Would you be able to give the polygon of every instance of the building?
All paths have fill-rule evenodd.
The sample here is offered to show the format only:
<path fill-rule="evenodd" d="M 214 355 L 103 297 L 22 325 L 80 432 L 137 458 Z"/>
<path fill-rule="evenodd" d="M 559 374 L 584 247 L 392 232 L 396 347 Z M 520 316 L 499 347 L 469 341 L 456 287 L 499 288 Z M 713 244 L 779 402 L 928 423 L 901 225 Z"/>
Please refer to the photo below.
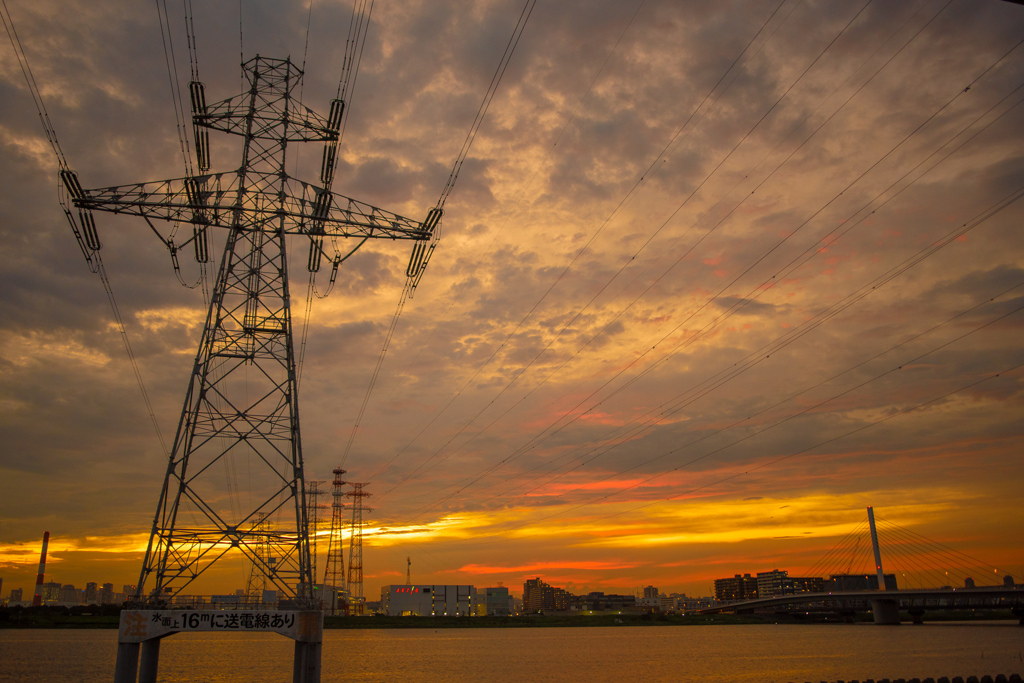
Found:
<path fill-rule="evenodd" d="M 773 569 L 767 572 L 757 572 L 757 597 L 762 598 L 768 598 L 785 594 L 788 581 L 788 571 L 784 570 Z"/>
<path fill-rule="evenodd" d="M 76 605 L 81 603 L 81 592 L 71 584 L 66 584 L 61 587 L 59 598 L 59 602 L 63 605 Z"/>
<path fill-rule="evenodd" d="M 478 592 L 471 596 L 471 602 L 470 615 L 475 617 L 480 616 L 487 616 L 486 594 Z"/>
<path fill-rule="evenodd" d="M 673 608 L 682 613 L 692 612 L 703 609 L 708 609 L 717 606 L 718 602 L 714 597 L 690 597 L 683 594 L 672 594 L 675 603 Z"/>
<path fill-rule="evenodd" d="M 878 580 L 876 574 L 861 575 L 833 574 L 826 583 L 827 590 L 833 592 L 846 592 L 853 591 L 874 590 L 878 590 Z M 884 574 L 885 590 L 898 590 L 896 578 L 895 574 Z"/>
<path fill-rule="evenodd" d="M 614 611 L 619 612 L 627 610 L 634 610 L 637 605 L 636 595 L 628 595 L 606 594 L 602 592 L 592 592 L 584 596 L 577 596 L 574 600 L 574 605 L 577 609 L 587 611 Z"/>
<path fill-rule="evenodd" d="M 544 594 L 545 588 L 550 588 L 550 586 L 544 582 L 539 578 L 524 581 L 523 593 L 523 613 L 537 613 L 542 611 L 545 605 Z"/>
<path fill-rule="evenodd" d="M 11 590 L 9 598 L 9 604 L 12 605 L 21 603 L 23 600 L 23 588 L 16 588 Z"/>
<path fill-rule="evenodd" d="M 714 583 L 715 597 L 719 602 L 732 602 L 756 599 L 758 595 L 758 579 L 748 573 L 743 575 L 736 574 L 733 578 L 716 579 Z"/>
<path fill-rule="evenodd" d="M 523 600 L 523 613 L 537 613 L 545 611 L 567 611 L 573 608 L 575 596 L 561 588 L 551 586 L 539 578 L 524 581 Z"/>
<path fill-rule="evenodd" d="M 759 598 L 764 598 L 801 593 L 826 592 L 826 581 L 820 577 L 789 577 L 787 571 L 775 569 L 769 572 L 758 572 L 757 577 L 757 593 Z"/>
<path fill-rule="evenodd" d="M 115 604 L 114 595 L 114 587 L 112 583 L 103 583 L 99 596 L 100 600 L 100 604 Z"/>
<path fill-rule="evenodd" d="M 642 608 L 653 611 L 667 611 L 672 606 L 665 607 L 662 601 L 662 597 L 658 588 L 653 586 L 646 586 L 643 590 L 643 597 L 639 600 L 639 604 Z"/>
<path fill-rule="evenodd" d="M 488 587 L 484 589 L 484 594 L 485 614 L 488 616 L 509 616 L 511 611 L 508 588 L 503 586 L 496 587 Z"/>
<path fill-rule="evenodd" d="M 85 589 L 85 604 L 99 604 L 99 595 L 98 584 L 95 582 L 88 582 Z"/>
<path fill-rule="evenodd" d="M 539 577 L 524 581 L 523 598 L 523 609 L 524 613 L 539 613 L 546 609 L 550 610 L 554 610 L 554 596 L 553 587 L 543 581 Z"/>
<path fill-rule="evenodd" d="M 788 580 L 791 587 L 790 593 L 819 593 L 826 592 L 827 587 L 826 580 L 821 577 L 789 577 Z"/>
<path fill-rule="evenodd" d="M 47 582 L 42 585 L 42 592 L 41 596 L 44 604 L 48 603 L 53 604 L 59 602 L 60 598 L 60 593 L 62 586 L 59 582 Z"/>
<path fill-rule="evenodd" d="M 473 597 L 476 593 L 475 587 L 468 585 L 390 585 L 381 587 L 380 612 L 390 616 L 468 616 L 472 615 Z"/>

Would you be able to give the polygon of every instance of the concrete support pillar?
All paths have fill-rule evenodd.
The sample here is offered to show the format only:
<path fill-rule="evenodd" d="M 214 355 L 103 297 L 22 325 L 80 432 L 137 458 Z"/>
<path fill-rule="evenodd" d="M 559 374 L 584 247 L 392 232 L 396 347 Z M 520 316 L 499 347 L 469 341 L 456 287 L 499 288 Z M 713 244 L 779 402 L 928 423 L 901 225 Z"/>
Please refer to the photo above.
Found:
<path fill-rule="evenodd" d="M 925 611 L 924 609 L 910 609 L 909 613 L 912 619 L 912 623 L 919 625 L 924 623 L 923 618 Z"/>
<path fill-rule="evenodd" d="M 159 660 L 160 638 L 156 638 L 145 641 L 141 644 L 141 655 L 139 669 L 138 683 L 156 683 L 157 681 Z"/>
<path fill-rule="evenodd" d="M 140 647 L 139 643 L 123 643 L 118 643 L 118 647 L 114 678 L 114 683 L 136 683 L 136 676 L 138 667 Z"/>
<path fill-rule="evenodd" d="M 874 619 L 874 623 L 884 625 L 896 625 L 900 624 L 900 618 L 898 602 L 894 599 L 873 599 L 870 601 Z"/>
<path fill-rule="evenodd" d="M 321 666 L 322 642 L 306 642 L 296 641 L 294 653 L 293 683 L 320 683 L 321 677 Z"/>

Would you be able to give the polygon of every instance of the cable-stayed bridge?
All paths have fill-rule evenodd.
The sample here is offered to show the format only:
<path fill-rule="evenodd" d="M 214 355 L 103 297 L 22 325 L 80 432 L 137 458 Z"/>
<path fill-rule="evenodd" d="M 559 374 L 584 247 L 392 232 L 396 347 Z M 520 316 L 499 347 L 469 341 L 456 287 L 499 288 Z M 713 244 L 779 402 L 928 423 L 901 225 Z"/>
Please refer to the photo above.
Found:
<path fill-rule="evenodd" d="M 1024 583 L 1016 583 L 1013 577 L 970 556 L 890 522 L 876 521 L 870 506 L 866 519 L 845 537 L 808 571 L 807 575 L 830 576 L 815 583 L 827 587 L 823 590 L 806 589 L 812 583 L 807 579 L 800 579 L 750 598 L 733 601 L 701 611 L 705 614 L 726 613 L 776 613 L 837 614 L 848 619 L 870 610 L 877 624 L 899 624 L 904 611 L 914 623 L 923 623 L 926 612 L 942 610 L 1011 610 L 1024 626 Z M 882 549 L 886 552 L 886 563 L 897 570 L 899 576 L 885 573 L 882 564 Z M 854 569 L 862 570 L 865 556 L 873 560 L 871 572 L 853 573 Z M 982 585 L 992 580 L 995 585 Z"/>
<path fill-rule="evenodd" d="M 702 614 L 728 613 L 781 612 L 831 613 L 850 618 L 857 614 L 871 610 L 878 624 L 900 624 L 899 612 L 908 612 L 913 623 L 923 623 L 927 611 L 950 610 L 1010 610 L 1024 623 L 1024 586 L 985 586 L 971 588 L 960 588 L 872 590 L 818 593 L 802 593 L 743 601 L 703 610 Z"/>

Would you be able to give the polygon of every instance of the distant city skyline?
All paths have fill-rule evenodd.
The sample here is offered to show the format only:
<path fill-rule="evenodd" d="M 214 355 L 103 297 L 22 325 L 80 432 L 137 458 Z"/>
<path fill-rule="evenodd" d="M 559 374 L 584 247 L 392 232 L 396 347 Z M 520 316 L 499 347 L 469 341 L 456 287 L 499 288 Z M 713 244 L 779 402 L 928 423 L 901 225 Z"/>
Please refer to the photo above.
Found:
<path fill-rule="evenodd" d="M 641 585 L 708 596 L 716 578 L 781 569 L 801 578 L 860 523 L 869 504 L 888 522 L 955 549 L 995 574 L 1024 575 L 1024 508 L 1014 504 L 1024 484 L 1024 385 L 1024 102 L 1024 6 L 1002 1 L 840 4 L 636 1 L 538 3 L 445 208 L 440 242 L 414 298 L 406 302 L 377 375 L 376 366 L 402 292 L 409 252 L 385 240 L 365 245 L 341 265 L 331 295 L 327 269 L 309 287 L 306 240 L 289 243 L 305 477 L 326 483 L 341 465 L 372 494 L 363 542 L 364 595 L 405 580 L 434 585 L 517 585 L 536 576 L 573 593 L 623 593 Z M 176 252 L 178 270 L 142 219 L 96 216 L 103 261 L 159 429 L 154 429 L 101 281 L 89 271 L 57 201 L 57 167 L 11 45 L 0 51 L 0 230 L 4 259 L 0 325 L 0 566 L 4 589 L 33 589 L 42 531 L 52 531 L 46 577 L 79 587 L 101 576 L 117 586 L 136 583 L 206 309 L 191 245 Z M 334 191 L 420 219 L 435 205 L 521 9 L 503 0 L 375 4 L 339 155 Z M 168 75 L 157 11 L 122 0 L 100 3 L 11 0 L 8 5 L 64 153 L 86 188 L 183 175 L 185 165 Z M 259 3 L 242 7 L 246 40 L 238 44 L 239 8 L 207 4 L 195 9 L 197 69 L 210 101 L 233 96 L 240 88 L 239 57 L 304 55 L 303 103 L 325 112 L 336 93 L 349 14 L 347 6 L 314 4 L 306 52 L 307 7 Z M 249 464 L 241 457 L 217 463 L 216 478 L 226 507 L 245 502 Z M 186 111 L 190 71 L 181 6 L 167 16 Z M 245 585 L 246 565 L 233 559 L 197 590 L 210 595 Z M 223 136 L 210 135 L 210 153 L 216 168 L 237 168 L 239 151 Z M 321 155 L 288 147 L 296 178 L 318 178 Z M 327 539 L 320 535 L 318 567 L 323 572 Z M 366 411 L 342 460 L 365 399 Z"/>

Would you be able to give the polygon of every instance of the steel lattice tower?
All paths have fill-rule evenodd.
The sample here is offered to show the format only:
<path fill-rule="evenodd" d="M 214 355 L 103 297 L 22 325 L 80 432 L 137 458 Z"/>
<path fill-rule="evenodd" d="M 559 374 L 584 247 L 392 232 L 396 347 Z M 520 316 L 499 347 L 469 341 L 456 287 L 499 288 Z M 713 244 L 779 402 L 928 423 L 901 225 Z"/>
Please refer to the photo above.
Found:
<path fill-rule="evenodd" d="M 334 469 L 331 532 L 330 536 L 324 581 L 324 589 L 331 591 L 330 611 L 333 615 L 337 610 L 339 592 L 345 588 L 344 548 L 341 531 L 344 525 L 344 501 L 345 494 L 342 489 L 346 484 L 343 477 L 346 471 L 340 467 Z"/>
<path fill-rule="evenodd" d="M 306 482 L 306 504 L 310 534 L 311 562 L 312 574 L 315 582 L 317 576 L 318 556 L 318 533 L 322 525 L 321 510 L 330 506 L 319 502 L 321 496 L 327 493 L 320 486 L 323 481 L 313 480 Z"/>
<path fill-rule="evenodd" d="M 361 614 L 363 607 L 363 579 L 362 536 L 363 520 L 362 513 L 373 509 L 363 505 L 363 498 L 372 495 L 362 489 L 368 483 L 351 483 L 353 490 L 346 493 L 346 496 L 353 498 L 353 505 L 350 539 L 350 550 L 347 583 L 351 602 L 356 614 Z"/>
<path fill-rule="evenodd" d="M 256 556 L 251 564 L 245 592 L 247 605 L 257 605 L 262 603 L 264 594 L 267 588 L 267 582 L 268 568 L 276 562 L 270 552 L 269 544 L 265 541 L 261 542 L 256 541 Z M 257 521 L 252 531 L 264 539 L 269 538 L 269 520 L 263 512 L 257 515 Z"/>
<path fill-rule="evenodd" d="M 343 103 L 334 99 L 327 119 L 302 105 L 292 94 L 303 74 L 290 61 L 257 57 L 243 64 L 249 90 L 207 107 L 202 83 L 190 84 L 200 176 L 84 191 L 74 171 L 62 171 L 63 182 L 76 207 L 91 250 L 99 248 L 91 210 L 138 215 L 150 219 L 192 223 L 194 232 L 180 244 L 161 236 L 176 262 L 177 251 L 192 242 L 197 260 L 208 261 L 208 227 L 227 228 L 227 239 L 168 464 L 137 589 L 137 599 L 154 602 L 175 598 L 220 559 L 240 553 L 262 570 L 279 595 L 313 607 L 313 574 L 305 493 L 285 235 L 302 235 L 310 239 L 309 270 L 319 269 L 325 238 L 352 237 L 429 241 L 440 218 L 440 209 L 432 210 L 423 224 L 331 192 Z M 285 164 L 288 142 L 325 142 L 320 187 L 288 177 Z M 236 171 L 209 174 L 209 129 L 244 137 L 241 165 Z M 231 476 L 235 470 L 248 472 L 246 488 L 233 494 Z M 260 528 L 264 517 L 273 521 L 271 530 Z"/>

